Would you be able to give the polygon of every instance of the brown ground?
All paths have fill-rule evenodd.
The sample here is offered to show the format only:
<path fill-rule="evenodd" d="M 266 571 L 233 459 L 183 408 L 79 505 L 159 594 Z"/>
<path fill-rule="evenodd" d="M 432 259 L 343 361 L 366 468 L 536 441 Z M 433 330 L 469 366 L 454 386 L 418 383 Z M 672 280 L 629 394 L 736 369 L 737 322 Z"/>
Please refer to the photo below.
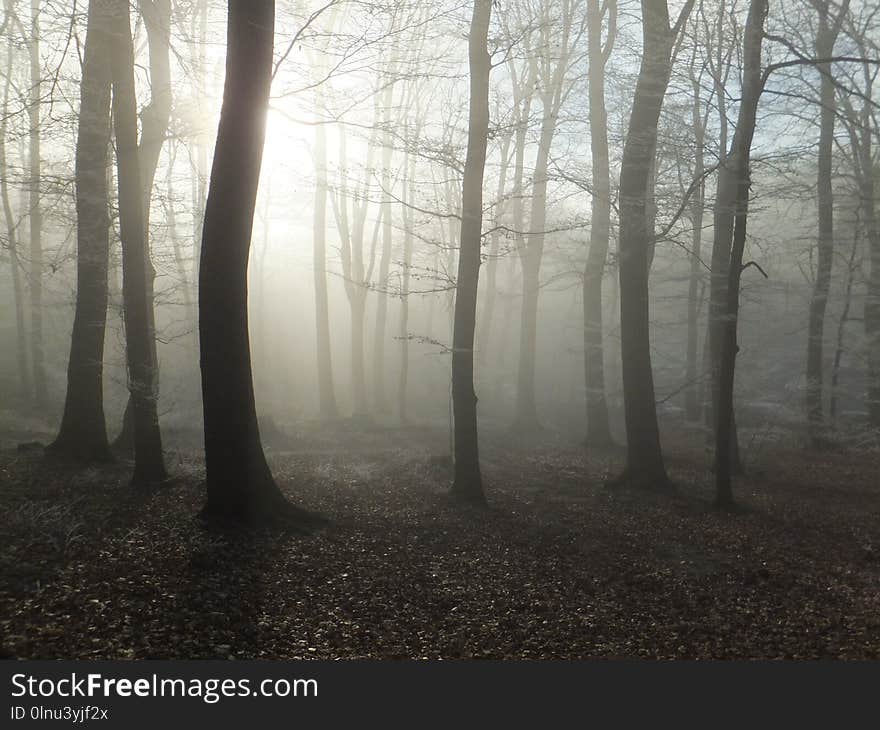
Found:
<path fill-rule="evenodd" d="M 224 534 L 205 530 L 195 518 L 202 500 L 201 464 L 191 452 L 168 454 L 177 482 L 153 495 L 136 495 L 127 487 L 127 466 L 72 472 L 42 462 L 40 452 L 0 451 L 0 616 L 3 648 L 10 655 L 31 658 L 565 657 L 748 658 L 880 658 L 880 454 L 815 454 L 767 446 L 735 489 L 743 508 L 735 514 L 714 512 L 704 454 L 672 447 L 668 463 L 679 490 L 673 496 L 608 490 L 602 481 L 617 471 L 620 455 L 585 456 L 581 449 L 544 438 L 524 444 L 502 434 L 485 439 L 483 457 L 490 511 L 462 511 L 447 500 L 448 468 L 440 458 L 446 437 L 441 431 L 375 430 L 293 437 L 294 449 L 270 451 L 278 481 L 296 502 L 331 518 L 330 528 L 307 538 L 270 533 Z"/>

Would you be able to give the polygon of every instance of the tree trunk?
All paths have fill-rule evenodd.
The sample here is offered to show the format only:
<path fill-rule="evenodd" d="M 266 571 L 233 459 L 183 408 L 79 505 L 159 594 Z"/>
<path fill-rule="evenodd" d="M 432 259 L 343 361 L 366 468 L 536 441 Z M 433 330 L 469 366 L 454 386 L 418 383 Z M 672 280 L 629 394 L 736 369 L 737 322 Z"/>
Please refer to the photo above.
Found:
<path fill-rule="evenodd" d="M 138 149 L 139 157 L 143 218 L 146 238 L 145 258 L 147 311 L 151 365 L 151 396 L 158 401 L 159 395 L 159 369 L 155 327 L 154 289 L 155 271 L 152 265 L 150 222 L 152 191 L 161 151 L 168 133 L 172 104 L 170 64 L 170 42 L 171 8 L 170 0 L 138 0 L 147 32 L 150 60 L 150 102 L 141 112 L 141 141 Z M 121 432 L 114 441 L 114 448 L 130 452 L 134 446 L 134 413 L 133 402 L 130 397 L 124 412 Z"/>
<path fill-rule="evenodd" d="M 844 350 L 844 344 L 845 328 L 850 316 L 852 301 L 852 291 L 855 277 L 858 267 L 856 263 L 856 256 L 859 246 L 859 221 L 857 212 L 854 228 L 853 242 L 848 259 L 847 275 L 845 287 L 844 304 L 838 322 L 836 344 L 831 373 L 829 408 L 829 417 L 832 422 L 837 418 L 837 402 L 840 366 Z"/>
<path fill-rule="evenodd" d="M 109 158 L 111 70 L 107 61 L 111 48 L 111 29 L 106 0 L 91 0 L 88 9 L 87 31 L 82 72 L 81 96 L 75 166 L 77 225 L 77 291 L 69 361 L 66 398 L 59 433 L 49 450 L 57 455 L 88 463 L 111 460 L 103 407 L 103 359 L 108 296 L 109 230 L 107 170 Z"/>
<path fill-rule="evenodd" d="M 869 119 L 863 119 L 863 139 L 860 149 L 862 161 L 862 207 L 864 223 L 868 246 L 869 271 L 867 277 L 867 292 L 864 310 L 864 324 L 868 354 L 867 383 L 867 396 L 866 401 L 870 427 L 880 428 L 880 226 L 877 219 L 871 138 L 872 134 Z M 868 117 L 866 102 L 866 112 L 863 116 Z"/>
<path fill-rule="evenodd" d="M 611 190 L 604 78 L 605 64 L 614 42 L 616 23 L 616 0 L 609 3 L 609 26 L 606 47 L 602 48 L 602 13 L 599 0 L 589 0 L 587 7 L 587 22 L 589 65 L 589 108 L 592 166 L 592 181 L 590 247 L 585 266 L 583 296 L 585 388 L 586 398 L 586 445 L 591 448 L 605 448 L 614 443 L 610 431 L 604 372 L 603 322 L 602 311 L 602 285 L 605 272 L 610 236 L 611 208 Z"/>
<path fill-rule="evenodd" d="M 691 204 L 692 244 L 689 258 L 690 266 L 688 283 L 687 330 L 685 389 L 685 411 L 687 420 L 691 422 L 700 421 L 701 406 L 699 396 L 698 354 L 700 295 L 700 290 L 702 279 L 702 232 L 705 198 L 705 184 L 701 181 L 694 192 Z M 699 97 L 695 95 L 694 112 L 693 116 L 696 130 L 695 141 L 696 148 L 694 170 L 694 179 L 700 180 L 704 174 L 703 146 L 704 142 L 704 130 L 701 125 L 701 117 L 699 105 Z M 695 83 L 693 87 L 696 95 L 699 84 Z"/>
<path fill-rule="evenodd" d="M 18 234 L 10 199 L 8 185 L 9 176 L 5 142 L 7 134 L 9 114 L 9 97 L 12 80 L 12 70 L 14 54 L 14 46 L 10 41 L 7 45 L 7 59 L 3 98 L 2 117 L 0 117 L 0 195 L 6 223 L 7 244 L 13 288 L 13 301 L 16 325 L 16 351 L 20 385 L 20 400 L 23 405 L 30 402 L 32 397 L 31 373 L 28 368 L 28 347 L 21 276 L 22 263 L 18 251 Z"/>
<path fill-rule="evenodd" d="M 400 342 L 400 368 L 397 399 L 398 420 L 403 424 L 407 422 L 407 399 L 409 364 L 409 292 L 410 272 L 412 261 L 414 216 L 412 207 L 415 203 L 416 185 L 415 181 L 416 157 L 407 152 L 403 168 L 409 171 L 405 183 L 407 205 L 404 208 L 403 257 L 401 277 L 401 301 L 398 333 Z M 418 140 L 418 124 L 414 137 Z"/>
<path fill-rule="evenodd" d="M 835 82 L 831 75 L 831 64 L 825 63 L 816 66 L 820 74 L 820 131 L 818 155 L 817 190 L 818 237 L 816 276 L 809 311 L 806 363 L 806 408 L 810 439 L 813 447 L 820 447 L 825 442 L 825 423 L 823 409 L 824 376 L 823 370 L 824 321 L 830 287 L 834 248 L 832 166 L 836 109 Z M 848 10 L 849 0 L 844 0 L 835 19 L 829 19 L 829 1 L 814 0 L 819 14 L 819 23 L 815 40 L 816 58 L 828 58 L 832 56 L 842 17 Z"/>
<path fill-rule="evenodd" d="M 537 340 L 537 318 L 540 287 L 540 270 L 545 242 L 548 166 L 550 150 L 556 126 L 561 99 L 564 73 L 555 73 L 552 82 L 553 86 L 542 94 L 543 104 L 543 119 L 534 172 L 529 229 L 525 242 L 518 250 L 523 272 L 517 402 L 514 429 L 526 432 L 540 428 L 535 397 L 535 380 Z M 557 72 L 566 64 L 561 58 Z M 568 47 L 565 41 L 562 48 Z"/>
<path fill-rule="evenodd" d="M 339 415 L 333 380 L 330 334 L 328 289 L 326 265 L 326 213 L 328 184 L 327 179 L 327 151 L 326 128 L 320 120 L 315 127 L 314 155 L 316 172 L 316 183 L 313 224 L 313 277 L 315 292 L 316 314 L 316 356 L 318 387 L 319 411 L 320 417 L 325 420 L 335 420 Z M 322 108 L 323 94 L 319 84 L 317 95 L 318 108 Z"/>
<path fill-rule="evenodd" d="M 373 395 L 376 413 L 384 413 L 389 409 L 386 390 L 385 351 L 387 324 L 388 294 L 387 290 L 391 263 L 393 222 L 392 218 L 391 175 L 392 149 L 391 132 L 391 118 L 394 86 L 395 64 L 392 59 L 390 73 L 380 76 L 385 86 L 383 96 L 383 126 L 381 179 L 382 189 L 382 218 L 381 247 L 378 284 L 376 292 L 377 304 L 373 351 Z M 392 56 L 397 55 L 396 47 L 392 52 Z"/>
<path fill-rule="evenodd" d="M 490 234 L 490 252 L 486 265 L 485 290 L 481 315 L 478 322 L 476 342 L 476 357 L 479 364 L 483 365 L 489 345 L 497 294 L 497 275 L 501 233 L 497 230 Z M 502 138 L 500 153 L 500 166 L 497 193 L 497 200 L 493 217 L 495 227 L 501 226 L 505 202 L 504 198 L 505 194 L 507 174 L 509 165 L 509 150 L 513 135 L 509 133 Z"/>
<path fill-rule="evenodd" d="M 620 180 L 620 229 L 619 264 L 622 368 L 627 442 L 626 469 L 618 481 L 654 488 L 667 488 L 669 484 L 662 455 L 656 409 L 650 347 L 648 271 L 652 232 L 648 228 L 646 184 L 655 154 L 658 121 L 671 71 L 671 52 L 678 30 L 694 3 L 687 1 L 675 29 L 669 29 L 667 3 L 642 0 L 643 36 L 643 53 L 623 155 Z"/>
<path fill-rule="evenodd" d="M 742 94 L 735 133 L 723 172 L 727 171 L 728 184 L 733 185 L 733 201 L 734 229 L 730 257 L 727 268 L 728 274 L 726 308 L 720 332 L 719 394 L 716 406 L 716 437 L 715 452 L 716 504 L 723 507 L 733 505 L 732 478 L 734 453 L 730 446 L 733 436 L 733 398 L 739 303 L 740 280 L 742 272 L 748 210 L 750 175 L 750 150 L 755 128 L 758 103 L 763 86 L 761 71 L 761 55 L 764 22 L 768 8 L 768 0 L 752 0 L 743 36 L 743 69 Z"/>
<path fill-rule="evenodd" d="M 475 0 L 469 36 L 470 97 L 467 152 L 462 189 L 462 217 L 453 334 L 452 380 L 454 422 L 455 474 L 452 492 L 459 500 L 476 504 L 485 504 L 478 452 L 477 405 L 473 376 L 477 293 L 481 258 L 482 190 L 488 136 L 490 59 L 487 49 L 487 41 L 491 10 L 491 0 Z"/>
<path fill-rule="evenodd" d="M 30 250 L 30 316 L 31 360 L 33 371 L 34 401 L 36 408 L 43 411 L 47 404 L 47 390 L 44 357 L 43 316 L 43 285 L 42 212 L 40 191 L 41 177 L 41 90 L 39 0 L 31 0 L 31 37 L 29 43 L 30 86 L 28 102 L 29 120 L 29 228 Z"/>
<path fill-rule="evenodd" d="M 226 75 L 221 113 L 204 222 L 199 273 L 199 319 L 205 442 L 207 500 L 202 513 L 206 519 L 244 523 L 261 523 L 290 519 L 295 527 L 306 529 L 309 518 L 286 501 L 273 479 L 262 448 L 256 414 L 249 343 L 247 299 L 247 267 L 261 165 L 272 68 L 275 8 L 274 1 L 228 0 Z"/>
<path fill-rule="evenodd" d="M 112 108 L 117 156 L 117 178 L 119 190 L 119 216 L 122 245 L 124 318 L 129 389 L 134 429 L 135 460 L 133 486 L 146 486 L 166 479 L 155 394 L 153 389 L 154 369 L 151 342 L 150 315 L 151 303 L 148 268 L 149 252 L 140 157 L 137 139 L 137 106 L 134 73 L 134 51 L 131 33 L 128 0 L 115 0 L 113 4 L 113 37 L 110 61 L 112 72 L 113 103 Z"/>

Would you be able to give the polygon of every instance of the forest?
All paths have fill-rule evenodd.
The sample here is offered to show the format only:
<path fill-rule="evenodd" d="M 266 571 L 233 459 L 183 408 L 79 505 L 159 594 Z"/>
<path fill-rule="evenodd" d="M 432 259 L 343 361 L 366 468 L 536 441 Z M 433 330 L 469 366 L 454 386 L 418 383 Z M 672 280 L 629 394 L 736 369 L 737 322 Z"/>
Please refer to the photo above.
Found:
<path fill-rule="evenodd" d="M 0 657 L 25 659 L 879 659 L 880 649 L 880 4 L 862 0 L 0 0 Z"/>

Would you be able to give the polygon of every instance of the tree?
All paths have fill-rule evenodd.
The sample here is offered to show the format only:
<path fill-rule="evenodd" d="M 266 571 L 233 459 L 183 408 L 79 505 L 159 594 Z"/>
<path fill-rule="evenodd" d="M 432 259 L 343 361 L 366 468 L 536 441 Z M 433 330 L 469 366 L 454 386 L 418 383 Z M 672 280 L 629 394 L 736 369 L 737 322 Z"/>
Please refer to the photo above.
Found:
<path fill-rule="evenodd" d="M 157 400 L 159 396 L 159 377 L 155 327 L 154 290 L 155 272 L 152 265 L 150 219 L 152 192 L 162 148 L 167 137 L 172 107 L 170 56 L 171 4 L 170 0 L 139 0 L 139 5 L 147 32 L 150 61 L 150 101 L 141 111 L 142 131 L 138 149 L 143 218 L 146 239 L 145 254 L 145 266 L 149 346 L 151 363 L 150 382 L 152 397 Z M 134 443 L 134 415 L 133 400 L 129 399 L 123 418 L 123 428 L 114 443 L 115 447 L 130 450 Z"/>
<path fill-rule="evenodd" d="M 81 93 L 75 166 L 77 229 L 77 291 L 68 370 L 66 398 L 59 433 L 48 449 L 51 453 L 85 462 L 107 461 L 111 459 L 103 408 L 103 358 L 108 296 L 109 231 L 107 167 L 109 160 L 111 70 L 107 61 L 111 47 L 110 17 L 106 0 L 90 0 L 88 9 L 87 30 L 82 70 Z"/>
<path fill-rule="evenodd" d="M 327 138 L 325 120 L 321 117 L 316 119 L 313 153 L 316 174 L 313 225 L 313 278 L 315 293 L 316 319 L 316 358 L 318 389 L 319 412 L 322 419 L 331 420 L 338 418 L 339 412 L 334 388 L 330 331 L 328 289 L 326 263 L 326 215 L 328 188 L 327 171 Z M 328 72 L 324 49 L 320 49 L 314 64 L 315 105 L 317 115 L 325 115 L 323 81 Z M 338 6 L 334 6 L 327 26 L 333 29 Z"/>
<path fill-rule="evenodd" d="M 818 155 L 817 190 L 818 235 L 816 276 L 809 311 L 806 368 L 807 385 L 806 394 L 806 408 L 811 441 L 815 447 L 824 441 L 823 380 L 824 322 L 830 288 L 834 247 L 832 164 L 836 110 L 835 83 L 831 73 L 831 63 L 817 64 L 820 75 L 820 131 Z M 830 58 L 844 18 L 848 11 L 849 0 L 843 0 L 834 17 L 831 16 L 831 4 L 829 0 L 810 0 L 819 17 L 814 46 L 817 59 Z"/>
<path fill-rule="evenodd" d="M 44 350 L 43 319 L 43 253 L 42 230 L 42 206 L 40 193 L 41 175 L 41 107 L 40 26 L 40 0 L 30 0 L 30 35 L 28 39 L 30 82 L 28 103 L 29 123 L 29 182 L 30 306 L 31 359 L 33 371 L 34 401 L 37 408 L 43 410 L 47 405 L 47 393 Z"/>
<path fill-rule="evenodd" d="M 750 151 L 756 125 L 757 109 L 765 78 L 761 70 L 761 52 L 764 35 L 764 23 L 768 9 L 768 0 L 752 0 L 743 34 L 743 54 L 742 94 L 735 131 L 725 165 L 720 171 L 716 204 L 729 204 L 728 191 L 733 192 L 728 214 L 732 214 L 733 222 L 732 244 L 727 268 L 726 307 L 721 329 L 718 395 L 716 403 L 715 456 L 716 502 L 717 506 L 728 507 L 733 503 L 731 480 L 734 464 L 734 453 L 730 446 L 733 436 L 733 396 L 740 289 L 748 212 L 750 176 Z M 716 246 L 719 233 L 716 214 Z"/>
<path fill-rule="evenodd" d="M 516 413 L 514 426 L 516 430 L 529 431 L 539 426 L 535 396 L 535 375 L 538 303 L 540 290 L 540 272 L 544 249 L 546 230 L 548 167 L 552 143 L 558 124 L 561 107 L 571 90 L 571 82 L 566 83 L 572 59 L 584 30 L 583 20 L 575 26 L 576 8 L 575 0 L 561 0 L 558 7 L 549 2 L 541 5 L 538 33 L 540 43 L 537 53 L 528 60 L 534 68 L 537 95 L 542 105 L 542 117 L 534 171 L 528 236 L 518 242 L 517 251 L 522 268 L 522 300 Z M 558 37 L 554 31 L 554 17 L 558 13 Z"/>
<path fill-rule="evenodd" d="M 652 167 L 656 146 L 658 121 L 671 71 L 671 56 L 673 45 L 693 6 L 693 0 L 686 1 L 674 26 L 670 28 L 667 2 L 642 0 L 643 52 L 623 154 L 620 178 L 620 227 L 619 264 L 622 366 L 627 444 L 626 468 L 617 481 L 661 489 L 669 485 L 660 445 L 650 348 L 648 281 L 648 260 L 654 234 L 647 227 L 646 183 Z"/>
<path fill-rule="evenodd" d="M 13 305 L 15 310 L 16 332 L 16 351 L 19 376 L 21 403 L 28 403 L 32 398 L 31 373 L 28 367 L 28 348 L 21 271 L 23 265 L 19 250 L 19 237 L 9 190 L 9 168 L 6 149 L 6 141 L 8 133 L 10 114 L 9 104 L 13 65 L 15 54 L 14 45 L 8 37 L 2 108 L 0 122 L 0 195 L 5 218 L 7 238 L 5 246 L 8 252 L 13 289 Z M 8 25 L 8 20 L 14 11 L 14 4 L 8 0 L 4 25 Z"/>
<path fill-rule="evenodd" d="M 601 7 L 598 0 L 587 0 L 587 29 L 589 56 L 589 104 L 592 174 L 590 247 L 584 270 L 583 306 L 584 318 L 584 353 L 587 433 L 586 440 L 588 447 L 607 447 L 612 443 L 605 389 L 602 309 L 602 282 L 604 277 L 610 237 L 611 205 L 611 186 L 609 165 L 608 132 L 604 77 L 606 64 L 615 42 L 617 7 L 616 0 L 612 0 Z M 602 29 L 603 7 L 608 13 L 608 26 L 605 44 L 602 43 Z"/>
<path fill-rule="evenodd" d="M 137 138 L 137 109 L 134 72 L 134 51 L 131 33 L 128 0 L 113 0 L 111 59 L 113 95 L 112 107 L 117 157 L 119 196 L 119 215 L 122 246 L 124 315 L 129 389 L 134 430 L 135 462 L 133 480 L 134 486 L 145 486 L 159 482 L 167 478 L 164 464 L 155 393 L 153 385 L 155 354 L 151 325 L 152 300 L 148 279 L 149 251 L 140 157 Z M 157 153 L 153 167 L 153 174 L 158 160 Z"/>
<path fill-rule="evenodd" d="M 865 25 L 852 21 L 847 24 L 847 33 L 855 43 L 861 57 L 859 68 L 861 80 L 856 94 L 840 93 L 840 103 L 843 113 L 842 117 L 850 142 L 853 171 L 859 194 L 859 210 L 867 246 L 867 258 L 868 269 L 865 276 L 864 330 L 867 350 L 866 401 L 869 426 L 880 429 L 880 221 L 876 208 L 877 193 L 875 183 L 877 172 L 875 137 L 880 136 L 877 126 L 874 88 L 880 71 L 877 44 L 870 44 L 868 28 L 875 13 L 868 9 Z M 859 107 L 854 102 L 854 98 L 859 98 Z"/>
<path fill-rule="evenodd" d="M 468 39 L 470 88 L 467 154 L 463 178 L 461 229 L 453 331 L 452 382 L 455 454 L 453 493 L 460 501 L 477 504 L 485 503 L 478 453 L 477 405 L 473 375 L 477 294 L 481 259 L 482 191 L 487 146 L 489 117 L 489 81 L 491 62 L 487 46 L 492 0 L 475 0 Z"/>
<path fill-rule="evenodd" d="M 255 405 L 248 330 L 247 289 L 247 267 L 262 158 L 272 67 L 275 12 L 275 0 L 228 0 L 226 78 L 204 221 L 199 274 L 199 330 L 205 440 L 207 500 L 201 515 L 208 520 L 250 524 L 283 521 L 297 529 L 306 530 L 316 522 L 311 515 L 287 502 L 273 479 L 261 445 Z"/>

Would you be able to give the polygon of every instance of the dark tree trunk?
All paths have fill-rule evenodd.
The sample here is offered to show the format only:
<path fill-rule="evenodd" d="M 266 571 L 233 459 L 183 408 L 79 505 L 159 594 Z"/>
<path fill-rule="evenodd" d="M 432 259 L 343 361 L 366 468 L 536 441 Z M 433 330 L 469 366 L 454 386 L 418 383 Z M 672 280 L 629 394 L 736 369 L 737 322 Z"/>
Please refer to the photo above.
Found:
<path fill-rule="evenodd" d="M 482 189 L 488 136 L 490 59 L 487 48 L 487 42 L 492 0 L 475 0 L 469 36 L 469 58 L 470 86 L 468 142 L 462 192 L 462 217 L 453 334 L 452 379 L 454 422 L 455 470 L 453 493 L 460 501 L 479 504 L 485 503 L 478 453 L 477 402 L 473 378 L 474 358 L 473 354 L 479 272 L 481 259 Z"/>
<path fill-rule="evenodd" d="M 752 0 L 744 32 L 742 94 L 736 128 L 725 168 L 734 191 L 733 207 L 734 227 L 730 256 L 727 268 L 726 307 L 721 329 L 718 398 L 716 404 L 716 437 L 715 452 L 716 503 L 724 508 L 733 504 L 732 481 L 734 452 L 729 446 L 733 437 L 733 399 L 739 303 L 740 281 L 742 273 L 749 199 L 750 169 L 750 150 L 756 123 L 757 108 L 763 85 L 761 70 L 761 55 L 764 22 L 768 7 L 768 0 Z"/>
<path fill-rule="evenodd" d="M 141 112 L 142 132 L 139 148 L 141 188 L 144 224 L 147 243 L 145 254 L 148 328 L 151 363 L 151 383 L 152 397 L 158 401 L 159 393 L 158 357 L 155 332 L 154 288 L 155 272 L 150 251 L 150 216 L 153 185 L 163 144 L 168 133 L 172 104 L 170 65 L 170 41 L 171 7 L 170 0 L 138 0 L 147 32 L 150 60 L 150 77 L 151 95 L 150 102 Z M 134 448 L 134 416 L 133 403 L 130 397 L 124 412 L 122 430 L 113 443 L 114 447 L 127 452 Z"/>
<path fill-rule="evenodd" d="M 602 15 L 599 0 L 589 0 L 587 7 L 587 22 L 589 65 L 589 107 L 593 185 L 591 208 L 590 248 L 585 267 L 583 296 L 586 408 L 586 443 L 588 447 L 601 448 L 612 445 L 605 385 L 602 308 L 602 285 L 605 272 L 610 236 L 611 206 L 611 191 L 608 144 L 607 115 L 605 104 L 604 71 L 606 61 L 613 45 L 616 28 L 616 0 L 609 3 L 609 26 L 606 47 L 602 47 Z"/>
<path fill-rule="evenodd" d="M 87 31 L 82 72 L 81 96 L 75 169 L 77 224 L 77 289 L 65 404 L 59 434 L 48 450 L 57 455 L 88 463 L 111 459 L 103 408 L 103 359 L 108 295 L 109 230 L 107 169 L 109 160 L 111 70 L 107 61 L 111 48 L 110 18 L 105 0 L 90 0 L 88 11 Z"/>
<path fill-rule="evenodd" d="M 204 221 L 199 274 L 199 328 L 205 439 L 207 500 L 202 513 L 206 519 L 237 523 L 264 523 L 281 519 L 305 530 L 310 520 L 286 501 L 273 479 L 261 445 L 255 405 L 248 330 L 247 287 L 247 267 L 261 164 L 272 71 L 275 7 L 273 0 L 228 0 L 226 76 L 222 107 Z"/>
<path fill-rule="evenodd" d="M 113 7 L 113 37 L 110 63 L 112 70 L 113 112 L 117 157 L 120 229 L 122 242 L 124 315 L 129 389 L 134 429 L 135 457 L 133 485 L 146 486 L 166 479 L 156 401 L 152 385 L 154 373 L 150 323 L 151 300 L 148 282 L 148 242 L 139 150 L 137 142 L 137 107 L 134 74 L 134 51 L 131 33 L 128 0 L 115 0 Z"/>
<path fill-rule="evenodd" d="M 621 328 L 621 352 L 627 444 L 626 468 L 619 480 L 651 488 L 665 488 L 669 485 L 662 454 L 658 427 L 650 349 L 648 278 L 649 257 L 653 232 L 648 229 L 646 184 L 655 154 L 658 121 L 671 71 L 671 50 L 678 32 L 693 4 L 687 1 L 675 28 L 670 29 L 666 2 L 642 0 L 643 34 L 643 53 L 623 155 L 620 182 L 620 241 L 619 264 Z"/>
<path fill-rule="evenodd" d="M 815 447 L 821 446 L 825 440 L 823 355 L 825 315 L 830 288 L 834 247 L 832 165 L 836 108 L 835 83 L 831 75 L 831 64 L 824 63 L 817 66 L 820 73 L 820 133 L 818 155 L 817 190 L 817 204 L 818 226 L 816 275 L 809 311 L 806 363 L 806 410 L 811 443 Z M 813 0 L 820 18 L 815 40 L 816 58 L 831 58 L 842 19 L 848 8 L 849 0 L 844 0 L 835 19 L 828 18 L 830 2 L 826 0 Z"/>

